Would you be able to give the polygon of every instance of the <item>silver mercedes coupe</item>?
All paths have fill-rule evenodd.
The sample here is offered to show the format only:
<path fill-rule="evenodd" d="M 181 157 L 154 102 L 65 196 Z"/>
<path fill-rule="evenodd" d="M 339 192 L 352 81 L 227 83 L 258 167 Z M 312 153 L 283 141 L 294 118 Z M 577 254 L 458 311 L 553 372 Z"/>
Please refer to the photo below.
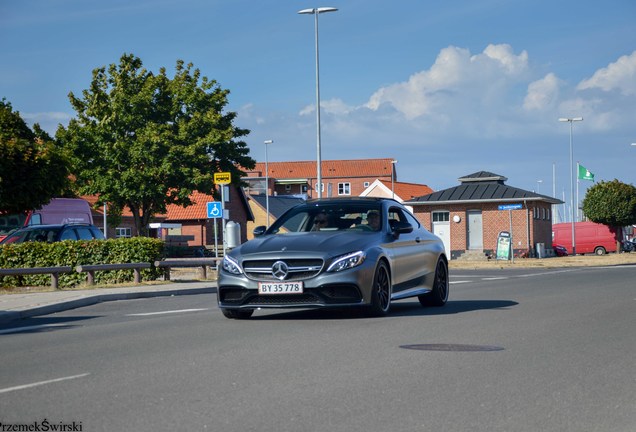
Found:
<path fill-rule="evenodd" d="M 389 312 L 392 301 L 417 296 L 422 306 L 444 306 L 448 300 L 449 290 L 448 262 L 442 241 L 423 227 L 404 206 L 392 199 L 359 197 L 309 200 L 288 210 L 267 229 L 263 225 L 254 229 L 255 238 L 226 253 L 218 272 L 218 305 L 227 318 L 246 319 L 252 316 L 254 310 L 263 308 L 363 308 L 371 316 L 384 316 Z"/>

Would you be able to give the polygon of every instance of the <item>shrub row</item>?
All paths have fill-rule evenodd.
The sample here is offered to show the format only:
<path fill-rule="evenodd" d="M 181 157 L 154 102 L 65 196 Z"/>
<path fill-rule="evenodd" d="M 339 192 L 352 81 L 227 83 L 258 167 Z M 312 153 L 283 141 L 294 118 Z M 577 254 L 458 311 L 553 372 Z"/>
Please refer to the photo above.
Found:
<path fill-rule="evenodd" d="M 142 280 L 155 280 L 162 274 L 160 269 L 154 268 L 154 261 L 162 259 L 164 243 L 158 239 L 142 237 L 103 240 L 81 241 L 65 241 L 52 243 L 38 242 L 30 242 L 18 244 L 9 244 L 0 246 L 0 268 L 24 268 L 70 266 L 74 269 L 77 265 L 131 263 L 144 262 L 151 263 L 153 267 L 141 271 Z M 22 276 L 0 276 L 0 285 L 4 287 L 31 286 L 43 286 L 50 285 L 50 275 L 26 275 Z M 117 271 L 100 271 L 95 273 L 95 282 L 104 284 L 121 283 L 133 281 L 134 275 L 133 270 L 119 270 Z M 86 282 L 86 274 L 74 272 L 60 274 L 59 281 L 59 287 L 72 287 Z"/>

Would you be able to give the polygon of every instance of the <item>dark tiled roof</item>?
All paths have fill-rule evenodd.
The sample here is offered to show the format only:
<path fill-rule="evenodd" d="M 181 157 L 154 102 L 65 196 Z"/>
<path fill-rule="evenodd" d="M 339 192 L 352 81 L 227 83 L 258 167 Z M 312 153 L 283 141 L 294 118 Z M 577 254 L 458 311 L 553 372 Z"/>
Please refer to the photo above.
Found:
<path fill-rule="evenodd" d="M 283 213 L 296 205 L 303 203 L 305 199 L 297 197 L 289 196 L 269 196 L 269 212 L 272 216 L 276 218 L 280 217 Z M 250 195 L 250 198 L 253 199 L 264 209 L 267 207 L 266 198 L 264 194 L 258 195 Z"/>
<path fill-rule="evenodd" d="M 504 184 L 504 181 L 508 178 L 488 172 L 483 171 L 459 178 L 461 185 L 451 188 L 442 190 L 426 195 L 415 198 L 407 202 L 409 204 L 429 204 L 471 202 L 506 202 L 526 200 L 537 201 L 543 201 L 555 204 L 559 204 L 563 202 L 555 198 L 510 186 Z"/>

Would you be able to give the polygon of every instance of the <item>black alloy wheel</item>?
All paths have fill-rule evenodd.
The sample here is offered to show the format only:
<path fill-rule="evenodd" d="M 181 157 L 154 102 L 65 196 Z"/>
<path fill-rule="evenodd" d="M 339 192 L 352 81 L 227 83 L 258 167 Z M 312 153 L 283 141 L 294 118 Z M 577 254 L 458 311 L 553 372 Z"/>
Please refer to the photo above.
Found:
<path fill-rule="evenodd" d="M 417 296 L 422 306 L 432 306 L 437 307 L 444 306 L 448 300 L 449 292 L 449 283 L 448 266 L 445 260 L 440 257 L 437 263 L 433 287 L 431 292 L 423 295 Z"/>
<path fill-rule="evenodd" d="M 371 305 L 369 306 L 368 313 L 369 316 L 379 317 L 386 316 L 390 308 L 392 287 L 389 270 L 387 264 L 382 260 L 378 265 L 375 272 L 371 296 Z"/>

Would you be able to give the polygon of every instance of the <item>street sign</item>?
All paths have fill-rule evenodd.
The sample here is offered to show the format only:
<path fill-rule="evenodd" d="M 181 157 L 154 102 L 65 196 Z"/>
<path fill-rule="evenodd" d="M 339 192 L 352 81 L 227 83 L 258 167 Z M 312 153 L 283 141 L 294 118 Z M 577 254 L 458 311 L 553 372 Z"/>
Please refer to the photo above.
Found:
<path fill-rule="evenodd" d="M 217 218 L 221 218 L 223 215 L 222 203 L 220 202 L 207 202 L 207 217 L 216 219 Z"/>
<path fill-rule="evenodd" d="M 498 208 L 500 210 L 513 210 L 520 209 L 522 208 L 522 204 L 507 204 L 503 205 L 499 205 Z"/>
<path fill-rule="evenodd" d="M 214 180 L 215 184 L 230 184 L 231 182 L 231 173 L 229 172 L 221 172 L 217 173 L 214 173 Z"/>

